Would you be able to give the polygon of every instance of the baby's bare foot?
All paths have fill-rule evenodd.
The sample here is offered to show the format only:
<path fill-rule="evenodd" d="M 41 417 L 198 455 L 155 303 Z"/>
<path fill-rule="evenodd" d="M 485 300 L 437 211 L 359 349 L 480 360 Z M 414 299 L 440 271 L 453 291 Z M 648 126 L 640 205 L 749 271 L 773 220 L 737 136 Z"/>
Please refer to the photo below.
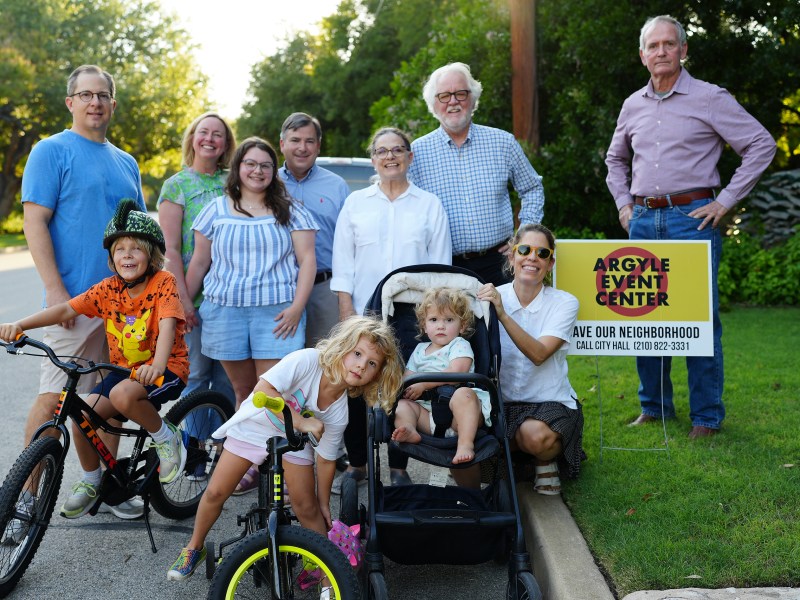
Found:
<path fill-rule="evenodd" d="M 466 462 L 473 460 L 475 456 L 474 449 L 474 444 L 459 444 L 457 447 L 456 453 L 452 462 L 454 464 L 458 464 Z"/>
<path fill-rule="evenodd" d="M 392 434 L 393 441 L 415 444 L 421 442 L 421 435 L 413 428 L 405 426 L 398 426 Z"/>

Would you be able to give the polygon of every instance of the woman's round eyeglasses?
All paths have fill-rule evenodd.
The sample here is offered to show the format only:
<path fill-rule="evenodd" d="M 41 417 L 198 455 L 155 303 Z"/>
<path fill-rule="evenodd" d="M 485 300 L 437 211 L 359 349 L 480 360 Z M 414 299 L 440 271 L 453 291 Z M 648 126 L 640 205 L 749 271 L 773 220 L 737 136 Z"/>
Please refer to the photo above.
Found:
<path fill-rule="evenodd" d="M 274 168 L 274 164 L 270 162 L 266 162 L 260 163 L 251 159 L 247 159 L 241 163 L 244 168 L 249 171 L 254 171 L 257 169 L 263 172 L 270 171 Z"/>
<path fill-rule="evenodd" d="M 374 150 L 374 155 L 379 158 L 384 158 L 391 153 L 393 157 L 402 156 L 406 152 L 406 148 L 400 146 L 396 146 L 391 148 L 380 147 Z"/>

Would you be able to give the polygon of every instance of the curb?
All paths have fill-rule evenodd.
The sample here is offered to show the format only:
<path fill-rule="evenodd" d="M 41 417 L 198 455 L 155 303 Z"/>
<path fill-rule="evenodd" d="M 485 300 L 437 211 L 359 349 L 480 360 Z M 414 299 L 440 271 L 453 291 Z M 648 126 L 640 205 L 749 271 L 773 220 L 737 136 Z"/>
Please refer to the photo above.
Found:
<path fill-rule="evenodd" d="M 544 496 L 535 492 L 531 482 L 518 482 L 517 490 L 523 527 L 536 578 L 545 600 L 614 600 L 615 596 L 611 592 L 570 512 L 560 496 Z M 800 588 L 776 587 L 761 588 L 730 588 L 714 589 L 694 588 L 638 591 L 627 594 L 622 600 L 763 600 L 768 598 L 775 600 L 800 600 Z"/>
<path fill-rule="evenodd" d="M 534 574 L 542 592 L 544 600 L 615 600 L 571 514 L 560 496 L 545 496 L 535 492 L 530 482 L 518 482 L 517 489 L 522 522 L 526 537 L 526 541 L 533 565 Z"/>

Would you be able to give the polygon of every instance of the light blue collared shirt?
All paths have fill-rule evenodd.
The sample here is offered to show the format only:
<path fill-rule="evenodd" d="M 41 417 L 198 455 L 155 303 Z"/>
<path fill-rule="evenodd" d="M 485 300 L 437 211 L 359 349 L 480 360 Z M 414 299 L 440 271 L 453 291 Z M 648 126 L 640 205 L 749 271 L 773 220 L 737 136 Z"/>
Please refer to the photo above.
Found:
<path fill-rule="evenodd" d="M 317 268 L 317 272 L 332 271 L 332 253 L 334 233 L 337 219 L 345 200 L 350 193 L 349 187 L 343 178 L 321 167 L 314 165 L 303 180 L 299 182 L 284 164 L 279 170 L 279 175 L 286 185 L 288 193 L 311 213 L 319 228 L 315 240 L 315 249 Z"/>

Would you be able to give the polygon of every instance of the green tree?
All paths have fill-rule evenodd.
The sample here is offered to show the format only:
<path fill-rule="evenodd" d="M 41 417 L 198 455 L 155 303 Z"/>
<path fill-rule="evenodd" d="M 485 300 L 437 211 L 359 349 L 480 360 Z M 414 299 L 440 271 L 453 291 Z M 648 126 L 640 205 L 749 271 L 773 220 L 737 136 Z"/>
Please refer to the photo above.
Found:
<path fill-rule="evenodd" d="M 254 67 L 250 90 L 253 99 L 245 107 L 243 116 L 237 124 L 237 130 L 241 135 L 257 134 L 276 140 L 283 120 L 291 112 L 301 110 L 319 117 L 324 130 L 323 153 L 334 155 L 363 155 L 365 143 L 373 128 L 369 109 L 374 100 L 390 92 L 389 84 L 398 68 L 430 40 L 431 24 L 442 14 L 452 12 L 459 3 L 452 0 L 342 0 L 335 14 L 321 20 L 321 32 L 316 37 L 304 32 L 288 40 L 286 46 Z"/>
<path fill-rule="evenodd" d="M 176 26 L 173 17 L 163 14 L 157 2 L 121 0 L 3 0 L 3 12 L 0 21 L 0 156 L 3 162 L 0 177 L 0 220 L 8 215 L 19 192 L 24 161 L 36 141 L 70 126 L 71 120 L 64 103 L 67 76 L 78 65 L 91 63 L 100 65 L 116 78 L 118 107 L 108 135 L 115 144 L 134 155 L 141 165 L 150 165 L 155 174 L 144 169 L 143 176 L 163 176 L 166 165 L 153 158 L 178 146 L 181 134 L 190 119 L 206 105 L 205 79 L 192 58 L 187 34 Z"/>
<path fill-rule="evenodd" d="M 652 0 L 612 3 L 602 0 L 537 1 L 537 53 L 539 80 L 541 149 L 529 157 L 543 178 L 546 192 L 545 220 L 548 225 L 578 232 L 586 229 L 616 237 L 621 235 L 616 209 L 605 186 L 606 168 L 603 160 L 624 98 L 647 83 L 648 75 L 638 56 L 639 30 L 648 16 L 669 13 L 685 24 L 689 33 L 689 69 L 693 75 L 725 87 L 780 140 L 785 151 L 775 162 L 782 167 L 800 164 L 798 104 L 800 85 L 800 5 L 794 0 L 778 0 L 768 3 L 759 0 L 657 1 Z M 453 11 L 432 22 L 430 41 L 395 73 L 389 92 L 370 108 L 374 123 L 391 122 L 408 129 L 416 136 L 436 125 L 420 98 L 421 83 L 433 69 L 455 59 L 468 63 L 485 89 L 475 121 L 509 130 L 511 126 L 509 39 L 503 1 L 482 0 L 473 2 L 452 2 Z M 733 152 L 726 152 L 719 167 L 726 182 L 739 161 Z"/>
<path fill-rule="evenodd" d="M 789 126 L 780 116 L 787 108 L 786 98 L 797 94 L 800 84 L 798 69 L 800 62 L 800 5 L 794 0 L 779 0 L 767 3 L 757 0 L 686 2 L 676 0 L 612 3 L 601 0 L 563 0 L 559 2 L 540 2 L 538 15 L 542 146 L 538 167 L 545 178 L 547 201 L 545 211 L 547 224 L 604 231 L 615 238 L 623 233 L 618 224 L 617 212 L 606 188 L 604 158 L 624 98 L 645 85 L 649 76 L 638 56 L 639 30 L 648 16 L 671 14 L 685 25 L 689 37 L 688 70 L 696 77 L 727 88 L 776 138 L 786 134 Z M 720 167 L 723 182 L 727 182 L 740 159 L 731 151 L 725 152 Z M 800 155 L 783 155 L 775 163 L 786 165 L 800 160 Z"/>
<path fill-rule="evenodd" d="M 432 32 L 426 44 L 408 62 L 404 62 L 390 83 L 390 93 L 375 102 L 369 111 L 376 126 L 391 124 L 404 129 L 416 138 L 439 126 L 436 118 L 430 114 L 422 96 L 422 88 L 433 70 L 452 62 L 463 62 L 470 65 L 473 76 L 482 83 L 483 92 L 475 119 L 482 124 L 510 130 L 512 121 L 511 107 L 510 48 L 509 16 L 506 0 L 458 0 L 451 3 L 452 10 L 439 15 L 433 23 Z"/>

